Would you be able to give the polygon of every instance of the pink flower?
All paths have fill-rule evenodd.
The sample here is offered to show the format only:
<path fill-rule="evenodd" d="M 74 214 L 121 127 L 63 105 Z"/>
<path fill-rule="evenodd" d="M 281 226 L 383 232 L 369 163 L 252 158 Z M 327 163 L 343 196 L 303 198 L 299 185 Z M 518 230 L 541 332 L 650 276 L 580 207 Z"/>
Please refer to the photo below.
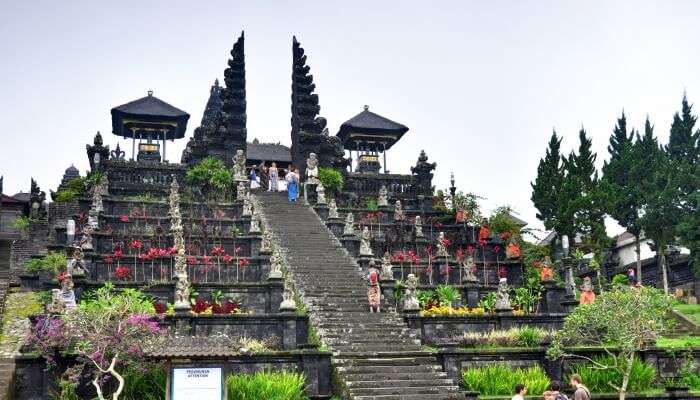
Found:
<path fill-rule="evenodd" d="M 192 266 L 200 264 L 197 258 L 193 256 L 188 256 L 186 257 L 187 263 L 188 265 L 192 265 Z"/>
<path fill-rule="evenodd" d="M 119 221 L 122 222 L 129 222 L 129 216 L 127 215 L 120 215 L 119 217 Z"/>
<path fill-rule="evenodd" d="M 249 261 L 247 259 L 243 258 L 239 260 L 238 265 L 240 267 L 247 267 L 249 265 Z"/>
<path fill-rule="evenodd" d="M 139 240 L 133 240 L 129 243 L 129 247 L 133 249 L 137 249 L 139 250 L 143 247 L 143 243 Z"/>
<path fill-rule="evenodd" d="M 223 256 L 225 253 L 225 251 L 223 247 L 213 247 L 211 250 L 212 257 L 213 256 L 217 256 L 215 257 Z"/>
<path fill-rule="evenodd" d="M 208 266 L 213 264 L 213 262 L 209 256 L 205 255 L 204 255 L 202 259 L 202 262 L 203 264 Z"/>
<path fill-rule="evenodd" d="M 225 264 L 230 264 L 233 260 L 234 258 L 231 256 L 227 254 L 226 253 L 223 257 L 223 260 Z"/>

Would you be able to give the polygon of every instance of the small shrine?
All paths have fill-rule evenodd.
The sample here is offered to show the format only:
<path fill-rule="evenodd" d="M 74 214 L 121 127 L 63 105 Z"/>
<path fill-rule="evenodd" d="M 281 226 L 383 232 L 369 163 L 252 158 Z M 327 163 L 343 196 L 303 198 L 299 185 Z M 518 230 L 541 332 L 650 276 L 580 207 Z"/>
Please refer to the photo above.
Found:
<path fill-rule="evenodd" d="M 365 105 L 363 111 L 342 124 L 336 136 L 340 139 L 345 150 L 350 151 L 350 158 L 356 164 L 355 172 L 370 173 L 379 173 L 381 169 L 379 158 L 380 152 L 383 158 L 384 173 L 388 173 L 386 153 L 410 129 L 406 126 L 369 111 L 369 106 Z M 353 151 L 357 153 L 353 159 Z"/>
<path fill-rule="evenodd" d="M 166 141 L 184 138 L 190 114 L 183 111 L 153 96 L 153 91 L 149 90 L 147 96 L 116 107 L 111 110 L 113 134 L 132 140 L 132 159 L 139 161 L 166 162 Z M 136 153 L 136 145 L 138 139 L 138 153 Z"/>

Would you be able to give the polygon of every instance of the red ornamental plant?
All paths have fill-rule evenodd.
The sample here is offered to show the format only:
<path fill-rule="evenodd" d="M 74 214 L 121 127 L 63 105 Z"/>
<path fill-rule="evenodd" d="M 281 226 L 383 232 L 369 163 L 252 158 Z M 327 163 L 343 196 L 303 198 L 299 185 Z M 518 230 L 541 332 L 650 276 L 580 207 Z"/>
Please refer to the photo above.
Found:
<path fill-rule="evenodd" d="M 160 302 L 154 302 L 153 305 L 156 313 L 160 315 L 165 314 L 166 310 L 167 312 L 167 307 L 164 303 Z"/>
<path fill-rule="evenodd" d="M 243 277 L 242 275 L 243 281 L 245 281 L 245 275 L 246 267 L 250 266 L 248 265 L 250 264 L 248 259 L 242 258 L 238 260 L 238 268 L 241 268 L 243 272 Z M 238 277 L 238 272 L 237 275 Z"/>
<path fill-rule="evenodd" d="M 207 255 L 203 255 L 202 260 L 203 267 L 205 274 L 205 282 L 208 282 L 208 272 L 213 264 L 212 258 Z"/>
<path fill-rule="evenodd" d="M 401 269 L 401 280 L 405 279 L 404 278 L 403 264 L 406 258 L 405 252 L 401 251 L 395 253 L 393 259 L 393 261 L 397 261 L 400 263 Z"/>
<path fill-rule="evenodd" d="M 220 247 L 213 247 L 211 251 L 212 256 L 215 256 L 216 258 L 218 274 L 218 279 L 220 283 L 221 281 L 221 267 L 220 258 L 226 254 L 224 248 L 219 246 Z"/>
<path fill-rule="evenodd" d="M 503 266 L 499 266 L 497 272 L 498 277 L 501 278 L 507 278 L 507 269 Z"/>
<path fill-rule="evenodd" d="M 107 278 L 109 281 L 111 274 L 111 266 L 112 266 L 114 262 L 114 258 L 111 256 L 107 256 L 103 259 L 107 267 Z"/>
<path fill-rule="evenodd" d="M 433 273 L 432 275 L 433 269 L 432 263 L 434 260 L 433 249 L 432 245 L 428 245 L 426 248 L 426 253 L 428 262 L 428 266 L 426 270 L 426 272 L 428 276 L 429 283 L 432 287 L 433 281 Z"/>
<path fill-rule="evenodd" d="M 124 266 L 120 266 L 116 268 L 115 273 L 116 278 L 122 280 L 126 280 L 130 277 L 131 273 L 130 269 L 128 267 Z"/>
<path fill-rule="evenodd" d="M 409 250 L 407 253 L 407 257 L 410 265 L 410 273 L 416 274 L 415 273 L 415 271 L 414 266 L 415 268 L 416 255 L 414 251 L 413 250 Z"/>
<path fill-rule="evenodd" d="M 228 266 L 231 265 L 234 258 L 228 254 L 224 254 L 224 255 L 222 258 L 224 264 Z M 227 267 L 226 269 L 227 281 L 228 282 L 230 282 L 230 268 Z"/>

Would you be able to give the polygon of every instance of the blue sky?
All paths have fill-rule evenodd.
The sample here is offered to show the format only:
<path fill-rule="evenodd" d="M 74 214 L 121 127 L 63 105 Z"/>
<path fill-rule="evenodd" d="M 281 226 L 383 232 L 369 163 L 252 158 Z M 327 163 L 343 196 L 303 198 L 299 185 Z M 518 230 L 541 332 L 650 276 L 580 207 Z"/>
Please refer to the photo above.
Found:
<path fill-rule="evenodd" d="M 184 1 L 2 1 L 0 7 L 0 118 L 2 130 L 0 173 L 5 176 L 5 192 L 28 191 L 30 175 L 35 177 L 44 190 L 57 187 L 64 169 L 72 163 L 84 172 L 88 166 L 84 149 L 99 129 L 113 148 L 118 138 L 111 134 L 109 109 L 154 91 L 156 96 L 192 114 L 188 137 L 199 122 L 213 80 L 222 76 L 230 48 L 242 29 L 246 31 L 246 48 L 249 138 L 289 143 L 291 52 L 291 37 L 296 34 L 306 50 L 320 99 L 322 116 L 328 118 L 331 134 L 366 104 L 375 112 L 409 126 L 407 136 L 389 152 L 389 168 L 394 172 L 407 172 L 423 148 L 438 165 L 435 182 L 438 187 L 449 187 L 449 173 L 454 170 L 459 188 L 485 197 L 485 210 L 509 203 L 523 218 L 537 225 L 529 187 L 553 127 L 564 136 L 564 150 L 577 146 L 577 132 L 583 124 L 593 138 L 600 165 L 607 156 L 607 139 L 623 107 L 632 126 L 641 127 L 648 113 L 662 142 L 667 140 L 669 124 L 685 89 L 691 102 L 700 100 L 699 2 L 683 1 L 575 1 L 323 1 L 282 2 Z M 168 147 L 170 160 L 177 160 L 186 140 Z"/>

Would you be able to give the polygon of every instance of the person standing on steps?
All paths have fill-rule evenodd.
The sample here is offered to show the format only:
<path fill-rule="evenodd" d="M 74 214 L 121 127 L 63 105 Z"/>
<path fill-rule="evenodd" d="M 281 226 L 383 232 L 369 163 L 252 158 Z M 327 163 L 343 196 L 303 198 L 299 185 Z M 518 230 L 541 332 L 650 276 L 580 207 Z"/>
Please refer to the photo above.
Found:
<path fill-rule="evenodd" d="M 268 191 L 269 189 L 269 174 L 267 166 L 265 161 L 262 161 L 260 165 L 259 178 L 260 183 L 260 187 L 262 191 Z"/>
<path fill-rule="evenodd" d="M 254 164 L 251 168 L 249 176 L 250 184 L 250 189 L 255 189 L 259 187 L 258 181 L 257 180 L 256 167 Z"/>
<path fill-rule="evenodd" d="M 298 191 L 299 177 L 296 171 L 296 167 L 294 165 L 290 165 L 289 171 L 287 173 L 285 177 L 287 184 L 288 198 L 289 202 L 296 202 L 298 195 Z"/>
<path fill-rule="evenodd" d="M 270 186 L 269 191 L 276 192 L 278 191 L 278 184 L 279 180 L 278 169 L 275 162 L 272 162 L 270 167 L 268 171 L 269 175 L 270 182 Z"/>

